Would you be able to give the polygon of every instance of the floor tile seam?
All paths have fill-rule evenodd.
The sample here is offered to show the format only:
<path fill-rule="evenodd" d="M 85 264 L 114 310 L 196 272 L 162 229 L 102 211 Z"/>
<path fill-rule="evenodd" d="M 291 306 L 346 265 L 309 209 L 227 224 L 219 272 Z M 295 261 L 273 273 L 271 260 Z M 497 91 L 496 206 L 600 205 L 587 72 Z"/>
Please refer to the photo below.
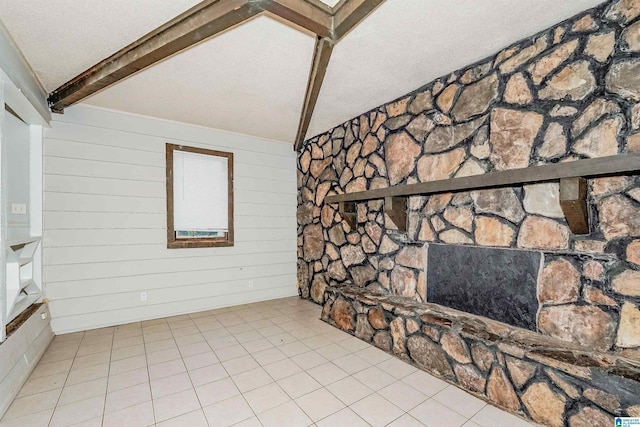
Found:
<path fill-rule="evenodd" d="M 147 385 L 148 383 L 151 399 L 151 406 L 153 419 L 154 423 L 153 425 L 157 424 L 157 421 L 155 408 L 153 396 L 153 392 L 151 386 L 151 375 L 149 370 L 149 366 L 147 358 L 147 344 L 146 339 L 145 341 L 143 336 L 143 342 L 145 359 L 146 363 L 147 379 Z"/>
<path fill-rule="evenodd" d="M 473 415 L 469 416 L 463 414 L 456 409 L 441 401 L 434 398 L 438 395 L 438 394 L 445 390 L 446 388 L 435 394 L 430 398 L 448 408 L 452 410 L 458 414 L 468 419 L 466 420 L 468 421 L 479 412 L 487 405 L 487 402 L 486 402 L 481 399 L 478 399 L 482 401 L 484 405 L 478 410 L 473 413 Z M 464 389 L 465 393 L 477 398 L 478 397 L 474 395 L 470 392 Z"/>

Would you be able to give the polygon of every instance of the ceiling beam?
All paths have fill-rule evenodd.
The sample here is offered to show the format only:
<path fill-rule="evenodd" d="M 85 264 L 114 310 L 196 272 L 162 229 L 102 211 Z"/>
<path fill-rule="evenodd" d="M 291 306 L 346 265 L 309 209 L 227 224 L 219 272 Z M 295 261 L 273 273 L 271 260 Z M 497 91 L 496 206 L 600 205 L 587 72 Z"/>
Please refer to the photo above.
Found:
<path fill-rule="evenodd" d="M 305 138 L 317 100 L 327 69 L 333 48 L 333 42 L 325 38 L 319 37 L 316 40 L 313 59 L 308 81 L 301 115 L 294 145 L 294 150 L 297 151 L 301 148 Z"/>
<path fill-rule="evenodd" d="M 385 0 L 346 0 L 346 1 L 339 3 L 334 13 L 334 21 L 333 25 L 334 35 L 334 41 L 337 42 L 352 29 L 356 26 L 370 13 Z"/>
<path fill-rule="evenodd" d="M 316 4 L 309 1 L 291 0 L 264 0 L 262 4 L 263 9 L 283 19 L 308 30 L 317 35 L 322 37 L 333 38 L 333 17 L 330 11 Z"/>

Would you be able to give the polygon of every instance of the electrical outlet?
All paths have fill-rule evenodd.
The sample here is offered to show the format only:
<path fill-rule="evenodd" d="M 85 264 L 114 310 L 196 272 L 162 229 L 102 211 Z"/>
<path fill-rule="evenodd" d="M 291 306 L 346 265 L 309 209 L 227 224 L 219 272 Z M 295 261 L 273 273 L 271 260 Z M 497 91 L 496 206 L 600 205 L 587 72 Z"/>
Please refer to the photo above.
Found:
<path fill-rule="evenodd" d="M 140 301 L 144 301 L 143 302 L 147 300 L 147 293 L 145 292 L 141 292 L 140 295 Z"/>
<path fill-rule="evenodd" d="M 11 206 L 11 213 L 14 214 L 19 215 L 23 215 L 27 213 L 27 205 L 22 203 L 12 203 Z"/>
<path fill-rule="evenodd" d="M 253 288 L 254 286 L 254 282 L 255 281 L 251 280 L 249 282 L 249 288 Z"/>

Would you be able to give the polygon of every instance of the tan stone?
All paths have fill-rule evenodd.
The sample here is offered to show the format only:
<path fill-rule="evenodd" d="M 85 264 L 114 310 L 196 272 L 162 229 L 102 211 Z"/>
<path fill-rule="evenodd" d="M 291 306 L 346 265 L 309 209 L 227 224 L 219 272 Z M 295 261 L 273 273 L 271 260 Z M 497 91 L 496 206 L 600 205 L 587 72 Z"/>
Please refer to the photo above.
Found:
<path fill-rule="evenodd" d="M 625 29 L 622 34 L 622 38 L 626 44 L 626 48 L 623 50 L 632 51 L 640 51 L 640 20 Z"/>
<path fill-rule="evenodd" d="M 399 245 L 397 244 L 386 235 L 384 235 L 381 242 L 380 246 L 379 251 L 382 254 L 386 254 L 394 252 L 398 250 L 399 249 Z"/>
<path fill-rule="evenodd" d="M 327 167 L 327 166 L 331 164 L 333 160 L 332 157 L 328 157 L 323 160 L 312 160 L 310 166 L 310 171 L 311 175 L 315 178 L 318 178 Z"/>
<path fill-rule="evenodd" d="M 547 159 L 557 158 L 565 154 L 567 149 L 567 136 L 565 135 L 563 126 L 556 122 L 551 122 L 547 128 L 542 145 L 538 148 L 537 153 L 539 156 Z"/>
<path fill-rule="evenodd" d="M 459 122 L 465 121 L 472 117 L 485 113 L 498 95 L 498 79 L 497 74 L 493 73 L 479 81 L 468 86 L 463 89 L 451 112 L 455 120 Z"/>
<path fill-rule="evenodd" d="M 522 73 L 515 73 L 507 82 L 504 93 L 504 100 L 508 103 L 522 105 L 528 104 L 532 102 L 533 98 L 526 79 Z"/>
<path fill-rule="evenodd" d="M 516 387 L 521 388 L 534 374 L 536 370 L 536 365 L 511 357 L 507 356 L 505 359 L 507 367 L 509 371 L 511 377 Z"/>
<path fill-rule="evenodd" d="M 441 212 L 445 209 L 450 202 L 453 196 L 452 193 L 440 193 L 438 194 L 430 195 L 426 206 L 425 207 L 425 213 L 430 214 Z"/>
<path fill-rule="evenodd" d="M 592 178 L 592 186 L 591 195 L 596 196 L 600 196 L 623 192 L 627 188 L 632 184 L 632 180 L 628 177 L 624 176 L 619 176 L 615 177 Z"/>
<path fill-rule="evenodd" d="M 387 174 L 386 166 L 384 161 L 381 157 L 376 154 L 372 154 L 368 159 L 370 163 L 374 165 L 378 172 L 381 176 L 386 176 Z"/>
<path fill-rule="evenodd" d="M 580 274 L 574 266 L 567 260 L 562 259 L 553 261 L 544 267 L 538 280 L 538 298 L 541 304 L 560 304 L 570 302 L 574 302 L 578 300 L 580 283 Z"/>
<path fill-rule="evenodd" d="M 605 78 L 605 82 L 607 90 L 619 95 L 628 100 L 636 102 L 640 101 L 640 59 L 635 58 L 631 59 L 623 59 L 617 60 L 611 65 Z"/>
<path fill-rule="evenodd" d="M 464 364 L 471 363 L 471 357 L 465 344 L 463 340 L 458 336 L 450 332 L 445 332 L 441 338 L 440 343 L 445 352 L 455 360 L 460 363 Z"/>
<path fill-rule="evenodd" d="M 554 70 L 570 56 L 576 49 L 580 39 L 574 39 L 555 48 L 551 53 L 544 56 L 529 67 L 529 71 L 534 84 L 539 85 L 546 76 Z"/>
<path fill-rule="evenodd" d="M 631 126 L 633 130 L 637 130 L 640 129 L 640 103 L 635 103 L 631 108 Z"/>
<path fill-rule="evenodd" d="M 408 109 L 408 112 L 414 115 L 420 114 L 425 111 L 433 110 L 433 99 L 430 90 L 424 90 L 416 95 L 414 99 L 411 103 Z"/>
<path fill-rule="evenodd" d="M 599 262 L 592 260 L 587 262 L 583 266 L 583 273 L 585 277 L 591 280 L 598 280 L 602 279 L 604 273 L 604 269 L 603 265 Z"/>
<path fill-rule="evenodd" d="M 534 383 L 528 388 L 522 396 L 522 400 L 533 420 L 540 422 L 551 427 L 564 427 L 564 414 L 566 399 L 561 395 L 554 393 L 546 383 Z"/>
<path fill-rule="evenodd" d="M 354 322 L 355 312 L 352 307 L 347 301 L 342 298 L 338 298 L 334 303 L 331 309 L 331 317 L 336 323 L 336 324 L 340 329 L 348 331 L 352 331 L 355 327 Z"/>
<path fill-rule="evenodd" d="M 424 141 L 426 136 L 435 128 L 435 124 L 433 120 L 425 115 L 426 114 L 421 114 L 412 120 L 406 127 L 406 129 L 417 141 L 422 142 Z"/>
<path fill-rule="evenodd" d="M 339 257 L 339 253 L 336 247 L 331 243 L 327 243 L 326 246 L 326 253 L 329 257 L 330 259 L 334 261 L 338 259 Z"/>
<path fill-rule="evenodd" d="M 630 197 L 638 202 L 640 202 L 640 188 L 636 188 L 629 190 L 627 193 Z"/>
<path fill-rule="evenodd" d="M 391 289 L 393 294 L 395 295 L 407 297 L 413 297 L 416 291 L 417 285 L 416 277 L 413 271 L 409 269 L 400 266 L 396 266 L 391 273 Z"/>
<path fill-rule="evenodd" d="M 407 105 L 410 99 L 411 98 L 407 97 L 402 99 L 386 105 L 386 112 L 389 117 L 395 117 L 404 114 L 407 108 Z"/>
<path fill-rule="evenodd" d="M 640 346 L 640 309 L 630 302 L 625 302 L 622 307 L 616 343 L 617 347 L 630 348 Z"/>
<path fill-rule="evenodd" d="M 628 262 L 638 265 L 640 265 L 640 240 L 634 240 L 627 245 L 626 252 L 626 258 Z"/>
<path fill-rule="evenodd" d="M 312 159 L 321 159 L 325 156 L 324 155 L 322 148 L 321 150 L 317 143 L 313 143 L 311 146 L 311 149 Z"/>
<path fill-rule="evenodd" d="M 344 245 L 340 250 L 341 258 L 344 264 L 347 268 L 353 265 L 359 264 L 363 262 L 366 258 L 361 246 L 351 245 Z"/>
<path fill-rule="evenodd" d="M 477 244 L 485 246 L 494 246 L 509 247 L 513 241 L 514 231 L 511 227 L 492 217 L 478 216 L 475 221 L 476 225 L 475 232 L 475 239 Z"/>
<path fill-rule="evenodd" d="M 430 242 L 436 239 L 433 231 L 428 220 L 429 219 L 422 219 L 419 231 L 418 237 L 417 237 L 419 241 Z"/>
<path fill-rule="evenodd" d="M 490 140 L 493 146 L 493 150 L 490 157 L 496 169 L 501 170 L 524 168 L 528 166 L 532 147 L 535 138 L 543 122 L 543 116 L 534 112 L 523 112 L 515 110 L 496 108 L 491 115 L 491 133 Z"/>
<path fill-rule="evenodd" d="M 553 44 L 557 44 L 562 41 L 564 34 L 565 36 L 566 31 L 564 27 L 560 26 L 556 28 L 555 29 L 553 33 Z"/>
<path fill-rule="evenodd" d="M 433 343 L 429 339 L 419 335 L 412 335 L 407 340 L 407 346 L 410 356 L 418 366 L 438 376 L 450 379 L 454 379 L 454 373 L 447 359 L 446 354 L 439 345 Z"/>
<path fill-rule="evenodd" d="M 433 228 L 436 232 L 439 232 L 443 230 L 446 226 L 444 222 L 440 217 L 436 215 L 431 218 L 431 224 Z"/>
<path fill-rule="evenodd" d="M 477 213 L 490 213 L 504 218 L 514 223 L 519 223 L 525 217 L 525 213 L 520 202 L 513 189 L 509 188 L 496 188 L 498 189 L 479 190 L 471 192 L 472 199 L 475 205 L 475 209 Z"/>
<path fill-rule="evenodd" d="M 568 99 L 574 101 L 582 100 L 592 93 L 596 87 L 596 80 L 589 68 L 589 62 L 582 60 L 570 64 L 555 74 L 539 92 L 539 97 L 543 99 L 552 99 L 557 100 Z"/>
<path fill-rule="evenodd" d="M 486 115 L 480 117 L 468 122 L 452 126 L 438 126 L 428 136 L 425 143 L 425 152 L 426 154 L 443 152 L 460 144 L 468 138 L 483 124 L 486 119 Z"/>
<path fill-rule="evenodd" d="M 386 167 L 391 185 L 397 184 L 407 177 L 414 167 L 415 161 L 422 149 L 416 144 L 406 132 L 400 132 L 389 137 L 385 143 L 385 157 Z"/>
<path fill-rule="evenodd" d="M 313 301 L 319 304 L 324 304 L 324 295 L 327 285 L 326 279 L 320 275 L 315 275 L 311 286 L 310 295 Z"/>
<path fill-rule="evenodd" d="M 422 156 L 418 162 L 417 167 L 418 176 L 421 182 L 433 181 L 447 179 L 451 177 L 461 164 L 465 158 L 466 154 L 465 150 L 463 148 L 459 148 L 452 151 L 440 154 L 428 155 Z"/>
<path fill-rule="evenodd" d="M 614 341 L 615 323 L 611 315 L 594 306 L 565 305 L 561 306 L 542 307 L 538 316 L 538 329 L 542 333 L 598 351 L 605 351 L 609 350 Z"/>
<path fill-rule="evenodd" d="M 387 328 L 388 324 L 383 311 L 381 309 L 374 307 L 369 310 L 368 315 L 368 320 L 372 327 L 379 330 Z"/>
<path fill-rule="evenodd" d="M 330 278 L 340 281 L 344 281 L 347 276 L 347 272 L 344 265 L 341 261 L 336 261 L 331 263 L 330 263 L 327 269 L 327 273 Z"/>
<path fill-rule="evenodd" d="M 570 106 L 563 105 L 557 104 L 559 105 L 555 105 L 549 113 L 550 117 L 566 117 L 573 116 L 578 113 L 578 109 L 574 107 Z"/>
<path fill-rule="evenodd" d="M 557 373 L 550 368 L 546 368 L 545 371 L 554 384 L 558 387 L 564 392 L 572 399 L 577 399 L 580 395 L 580 390 L 579 390 L 563 378 L 562 375 Z"/>
<path fill-rule="evenodd" d="M 575 21 L 571 29 L 572 32 L 580 32 L 593 31 L 599 29 L 597 24 L 590 15 L 586 15 L 579 19 L 580 20 Z"/>
<path fill-rule="evenodd" d="M 366 178 L 362 177 L 358 177 L 347 184 L 345 191 L 347 193 L 359 192 L 367 190 L 366 189 L 366 182 L 367 184 Z"/>
<path fill-rule="evenodd" d="M 616 115 L 615 117 L 602 120 L 599 124 L 585 133 L 583 137 L 576 141 L 573 147 L 573 151 L 591 158 L 610 156 L 618 153 L 618 137 L 624 125 L 625 121 L 621 115 Z"/>
<path fill-rule="evenodd" d="M 468 232 L 472 232 L 473 214 L 469 208 L 461 207 L 450 207 L 445 210 L 444 214 L 444 218 L 451 224 Z"/>
<path fill-rule="evenodd" d="M 441 232 L 439 235 L 439 239 L 446 243 L 453 244 L 473 244 L 473 240 L 465 234 L 459 230 L 455 229 L 452 229 Z"/>
<path fill-rule="evenodd" d="M 592 253 L 603 253 L 605 248 L 606 242 L 594 240 L 579 240 L 574 242 L 574 246 L 575 250 L 579 252 Z"/>
<path fill-rule="evenodd" d="M 421 298 L 421 302 L 426 302 L 426 274 L 424 270 L 418 273 L 418 279 L 416 291 L 416 295 Z"/>
<path fill-rule="evenodd" d="M 559 197 L 559 183 L 542 183 L 523 186 L 525 195 L 523 202 L 524 209 L 528 213 L 557 218 L 564 218 L 563 212 L 560 206 Z"/>
<path fill-rule="evenodd" d="M 398 254 L 396 257 L 396 263 L 403 266 L 408 267 L 419 269 L 425 268 L 424 251 L 423 247 L 409 246 L 405 246 Z"/>
<path fill-rule="evenodd" d="M 609 31 L 604 33 L 592 35 L 589 37 L 585 48 L 585 53 L 597 60 L 598 62 L 605 63 L 613 53 L 615 45 L 615 31 Z"/>
<path fill-rule="evenodd" d="M 613 306 L 618 306 L 615 300 L 607 296 L 599 289 L 590 286 L 586 286 L 584 292 L 583 291 L 585 301 L 592 304 L 598 305 Z"/>
<path fill-rule="evenodd" d="M 307 173 L 309 169 L 311 159 L 311 155 L 309 151 L 304 151 L 300 157 L 300 169 L 303 173 Z"/>
<path fill-rule="evenodd" d="M 406 354 L 406 347 L 405 343 L 406 335 L 404 320 L 402 317 L 396 317 L 390 324 L 390 330 L 393 342 L 393 351 L 395 355 L 401 356 Z"/>
<path fill-rule="evenodd" d="M 507 48 L 498 53 L 494 62 L 494 67 L 507 59 L 511 57 L 518 51 L 520 47 L 518 46 L 514 46 Z"/>
<path fill-rule="evenodd" d="M 627 236 L 632 237 L 636 237 L 640 236 L 640 209 L 636 207 L 627 199 L 620 195 L 615 195 L 601 200 L 597 203 L 599 215 L 600 225 L 606 239 L 610 239 Z"/>
<path fill-rule="evenodd" d="M 458 91 L 459 85 L 454 83 L 446 87 L 440 94 L 436 99 L 436 103 L 442 112 L 448 113 L 451 108 L 453 104 L 454 98 Z"/>
<path fill-rule="evenodd" d="M 620 403 L 618 397 L 611 394 L 597 389 L 589 388 L 583 391 L 583 395 L 588 399 L 595 403 L 599 406 L 608 411 L 615 413 L 619 411 L 620 407 Z"/>
<path fill-rule="evenodd" d="M 548 38 L 545 34 L 537 39 L 534 44 L 522 50 L 518 53 L 505 61 L 499 66 L 500 70 L 503 74 L 507 74 L 513 72 L 521 65 L 543 52 L 548 47 Z"/>
<path fill-rule="evenodd" d="M 369 134 L 365 139 L 363 143 L 361 152 L 361 156 L 367 156 L 378 149 L 379 141 L 375 135 Z"/>
<path fill-rule="evenodd" d="M 305 227 L 303 232 L 304 242 L 303 246 L 304 258 L 307 261 L 317 260 L 321 258 L 324 253 L 324 239 L 322 231 L 322 226 L 319 224 L 313 224 Z"/>
<path fill-rule="evenodd" d="M 583 132 L 588 127 L 603 116 L 610 113 L 616 113 L 621 111 L 618 103 L 613 101 L 602 98 L 598 98 L 592 102 L 572 124 L 572 135 L 577 136 Z"/>
<path fill-rule="evenodd" d="M 486 372 L 490 369 L 494 361 L 494 356 L 492 352 L 488 348 L 481 344 L 473 344 L 471 350 L 473 360 L 476 366 L 481 370 Z"/>
<path fill-rule="evenodd" d="M 640 132 L 632 135 L 629 135 L 626 140 L 626 147 L 629 152 L 631 152 L 640 153 Z"/>
<path fill-rule="evenodd" d="M 454 367 L 454 371 L 459 383 L 464 389 L 469 390 L 473 392 L 479 393 L 483 393 L 485 389 L 486 380 L 478 370 L 472 365 L 457 365 Z"/>
<path fill-rule="evenodd" d="M 609 427 L 614 426 L 614 418 L 610 415 L 596 408 L 587 406 L 583 408 L 579 413 L 574 415 L 569 418 L 569 427 Z"/>
<path fill-rule="evenodd" d="M 569 241 L 569 231 L 568 227 L 548 218 L 533 216 L 528 216 L 521 225 L 520 231 L 518 235 L 517 242 L 518 247 L 533 249 L 567 249 Z"/>
<path fill-rule="evenodd" d="M 612 20 L 617 22 L 626 23 L 631 21 L 640 15 L 640 5 L 637 0 L 618 0 L 611 4 L 608 8 L 605 14 L 605 18 Z"/>
<path fill-rule="evenodd" d="M 456 172 L 455 176 L 456 178 L 461 177 L 474 176 L 483 174 L 486 172 L 480 164 L 476 160 L 472 159 L 467 159 L 469 160 L 465 161 L 458 171 Z"/>
<path fill-rule="evenodd" d="M 640 417 L 640 405 L 635 405 L 627 408 L 627 411 L 630 416 L 635 417 Z"/>
<path fill-rule="evenodd" d="M 489 376 L 487 387 L 487 395 L 492 402 L 499 406 L 514 412 L 520 408 L 520 403 L 517 395 L 503 370 L 498 367 L 494 367 Z"/>

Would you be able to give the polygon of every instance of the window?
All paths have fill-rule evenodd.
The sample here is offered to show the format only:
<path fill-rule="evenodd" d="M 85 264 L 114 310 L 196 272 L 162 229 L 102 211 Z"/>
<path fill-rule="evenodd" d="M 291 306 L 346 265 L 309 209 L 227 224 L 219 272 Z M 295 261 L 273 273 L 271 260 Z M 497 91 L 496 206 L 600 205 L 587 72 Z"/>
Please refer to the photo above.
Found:
<path fill-rule="evenodd" d="M 234 241 L 233 224 L 233 153 L 170 144 L 166 144 L 167 204 L 167 248 L 188 248 L 226 246 L 233 246 Z"/>

